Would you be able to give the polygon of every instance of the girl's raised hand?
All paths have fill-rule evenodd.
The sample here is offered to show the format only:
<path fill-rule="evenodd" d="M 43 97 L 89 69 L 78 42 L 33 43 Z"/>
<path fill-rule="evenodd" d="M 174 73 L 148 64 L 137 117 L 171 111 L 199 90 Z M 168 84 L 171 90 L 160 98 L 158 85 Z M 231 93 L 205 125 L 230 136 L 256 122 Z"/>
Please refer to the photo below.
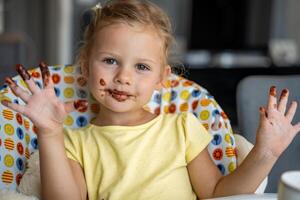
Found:
<path fill-rule="evenodd" d="M 292 121 L 296 112 L 297 102 L 294 100 L 286 112 L 289 91 L 285 88 L 281 93 L 278 104 L 277 102 L 276 91 L 276 87 L 272 86 L 270 89 L 268 104 L 266 108 L 260 106 L 260 121 L 257 133 L 256 141 L 255 145 L 265 153 L 271 153 L 271 155 L 277 158 L 279 157 L 292 141 L 293 139 L 300 130 L 300 122 L 294 125 L 293 126 Z"/>
<path fill-rule="evenodd" d="M 21 88 L 10 78 L 6 78 L 6 82 L 14 93 L 24 101 L 26 105 L 21 105 L 5 101 L 1 103 L 15 111 L 20 113 L 28 117 L 33 123 L 36 127 L 40 136 L 42 131 L 45 136 L 45 134 L 50 135 L 56 131 L 63 127 L 63 122 L 68 113 L 69 113 L 75 109 L 79 109 L 87 105 L 87 101 L 81 100 L 70 102 L 65 103 L 61 101 L 57 98 L 55 93 L 53 84 L 48 67 L 44 62 L 39 64 L 41 71 L 44 85 L 44 89 L 40 89 L 35 83 L 28 72 L 22 65 L 18 64 L 16 67 L 17 71 L 28 86 L 31 94 L 29 94 Z"/>

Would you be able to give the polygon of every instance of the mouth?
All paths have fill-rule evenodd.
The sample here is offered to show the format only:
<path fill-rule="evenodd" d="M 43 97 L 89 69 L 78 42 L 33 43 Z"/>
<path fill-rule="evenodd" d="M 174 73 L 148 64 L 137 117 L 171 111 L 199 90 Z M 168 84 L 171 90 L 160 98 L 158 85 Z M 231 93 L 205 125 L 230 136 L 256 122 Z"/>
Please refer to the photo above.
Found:
<path fill-rule="evenodd" d="M 134 97 L 134 95 L 132 95 L 129 93 L 124 91 L 120 91 L 115 89 L 111 90 L 113 89 L 105 89 L 107 90 L 103 90 L 109 93 L 113 98 L 120 102 L 123 102 L 129 99 L 135 98 Z"/>

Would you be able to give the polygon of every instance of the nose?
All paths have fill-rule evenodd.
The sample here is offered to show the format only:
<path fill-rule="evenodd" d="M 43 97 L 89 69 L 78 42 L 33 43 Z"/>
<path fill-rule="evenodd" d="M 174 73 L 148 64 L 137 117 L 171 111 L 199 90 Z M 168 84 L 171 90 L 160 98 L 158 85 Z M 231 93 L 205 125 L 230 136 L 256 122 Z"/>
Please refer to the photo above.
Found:
<path fill-rule="evenodd" d="M 129 85 L 131 85 L 132 81 L 132 71 L 131 73 L 130 69 L 124 67 L 120 67 L 114 79 L 115 83 Z"/>

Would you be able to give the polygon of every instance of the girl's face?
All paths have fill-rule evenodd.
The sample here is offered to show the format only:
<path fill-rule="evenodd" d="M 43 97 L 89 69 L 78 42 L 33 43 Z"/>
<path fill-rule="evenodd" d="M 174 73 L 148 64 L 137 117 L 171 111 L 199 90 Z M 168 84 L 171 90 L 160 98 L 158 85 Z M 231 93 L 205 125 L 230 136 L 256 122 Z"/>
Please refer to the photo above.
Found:
<path fill-rule="evenodd" d="M 101 105 L 114 112 L 125 112 L 140 111 L 143 107 L 150 99 L 154 90 L 160 89 L 162 81 L 170 73 L 170 66 L 163 66 L 164 58 L 163 40 L 155 33 L 153 29 L 138 25 L 131 26 L 123 23 L 118 23 L 106 27 L 95 33 L 95 38 L 89 61 L 89 67 L 83 69 L 83 72 L 88 78 L 89 89 L 95 98 Z"/>

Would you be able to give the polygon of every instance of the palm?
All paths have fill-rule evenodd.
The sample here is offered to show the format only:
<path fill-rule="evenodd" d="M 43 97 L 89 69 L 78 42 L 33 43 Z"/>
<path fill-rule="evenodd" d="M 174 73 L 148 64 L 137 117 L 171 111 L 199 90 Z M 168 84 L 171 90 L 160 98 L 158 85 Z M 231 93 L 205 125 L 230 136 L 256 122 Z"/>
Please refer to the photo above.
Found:
<path fill-rule="evenodd" d="M 37 93 L 32 95 L 24 108 L 24 109 L 23 113 L 34 123 L 36 127 L 41 128 L 43 128 L 51 126 L 55 126 L 63 123 L 63 120 L 66 116 L 68 114 L 65 109 L 65 104 L 62 102 L 57 98 L 53 89 L 47 88 Z"/>
<path fill-rule="evenodd" d="M 288 146 L 296 135 L 300 130 L 300 122 L 296 126 L 291 123 L 295 113 L 297 105 L 296 102 L 293 102 L 287 113 L 285 113 L 288 96 L 287 90 L 282 92 L 278 106 L 277 105 L 277 100 L 275 95 L 270 95 L 267 110 L 263 109 L 261 111 L 261 117 L 259 126 L 257 134 L 257 143 L 271 151 L 274 156 L 278 157 Z"/>

